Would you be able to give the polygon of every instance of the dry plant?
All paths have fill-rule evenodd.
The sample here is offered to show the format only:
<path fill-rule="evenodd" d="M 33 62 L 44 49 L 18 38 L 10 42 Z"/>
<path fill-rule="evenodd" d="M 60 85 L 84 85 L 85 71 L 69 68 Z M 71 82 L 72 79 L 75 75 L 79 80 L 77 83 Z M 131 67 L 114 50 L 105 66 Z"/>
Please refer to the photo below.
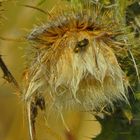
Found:
<path fill-rule="evenodd" d="M 124 102 L 128 104 L 127 93 L 128 91 L 129 81 L 124 70 L 126 65 L 122 63 L 123 58 L 131 56 L 133 64 L 138 76 L 138 71 L 133 54 L 130 48 L 130 43 L 128 42 L 128 38 L 126 34 L 126 30 L 124 26 L 116 20 L 113 9 L 109 8 L 105 8 L 99 5 L 94 4 L 91 2 L 85 2 L 87 3 L 75 5 L 68 3 L 62 3 L 61 6 L 54 9 L 48 13 L 48 21 L 44 24 L 37 27 L 32 31 L 28 37 L 28 40 L 31 41 L 32 48 L 29 50 L 35 55 L 27 56 L 31 59 L 24 73 L 23 88 L 19 90 L 22 94 L 22 97 L 26 105 L 28 117 L 31 140 L 35 140 L 35 124 L 38 108 L 44 111 L 46 115 L 54 112 L 60 115 L 61 119 L 69 132 L 69 129 L 65 123 L 63 116 L 63 112 L 72 111 L 100 112 L 106 109 L 114 109 L 114 103 Z M 1 58 L 1 69 L 4 64 Z M 32 6 L 25 5 L 28 7 L 38 9 Z M 6 71 L 10 72 L 6 69 L 4 72 L 6 75 Z M 10 74 L 10 78 L 14 79 Z"/>
<path fill-rule="evenodd" d="M 24 90 L 24 99 L 27 106 L 28 114 L 29 116 L 30 132 L 32 139 L 35 132 L 34 124 L 37 113 L 37 105 L 43 110 L 46 110 L 46 115 L 50 112 L 57 112 L 63 120 L 63 112 L 68 110 L 85 111 L 101 111 L 104 107 L 109 108 L 109 107 L 113 108 L 113 103 L 119 101 L 123 101 L 127 102 L 127 91 L 128 81 L 117 60 L 115 54 L 120 53 L 127 56 L 128 44 L 125 40 L 117 40 L 117 37 L 125 35 L 120 24 L 115 21 L 113 17 L 113 11 L 110 9 L 105 9 L 91 3 L 86 3 L 84 6 L 80 5 L 75 7 L 72 5 L 65 5 L 49 13 L 49 18 L 47 23 L 35 28 L 29 36 L 28 39 L 35 42 L 33 49 L 35 54 L 31 63 L 27 69 L 25 75 L 26 86 Z"/>

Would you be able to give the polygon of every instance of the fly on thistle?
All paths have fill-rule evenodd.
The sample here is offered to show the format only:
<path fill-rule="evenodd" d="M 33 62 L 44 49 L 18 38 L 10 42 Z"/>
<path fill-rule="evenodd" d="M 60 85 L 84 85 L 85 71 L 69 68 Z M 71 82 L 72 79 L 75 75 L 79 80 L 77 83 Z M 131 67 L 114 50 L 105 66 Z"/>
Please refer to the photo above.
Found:
<path fill-rule="evenodd" d="M 57 112 L 61 117 L 66 110 L 79 111 L 86 111 L 90 112 L 97 111 L 101 111 L 104 107 L 113 108 L 115 103 L 120 101 L 127 102 L 127 94 L 128 82 L 127 77 L 120 66 L 116 56 L 120 53 L 126 55 L 127 53 L 127 41 L 119 38 L 119 36 L 123 36 L 124 33 L 120 25 L 115 19 L 112 9 L 106 9 L 89 2 L 87 4 L 76 6 L 67 4 L 61 8 L 56 9 L 49 13 L 48 21 L 44 24 L 35 28 L 28 37 L 28 40 L 34 43 L 33 51 L 36 53 L 26 71 L 25 78 L 26 85 L 24 91 L 24 99 L 27 106 L 28 116 L 30 128 L 31 139 L 34 140 L 35 126 L 35 119 L 37 115 L 37 107 L 45 111 L 47 116 L 47 112 Z"/>

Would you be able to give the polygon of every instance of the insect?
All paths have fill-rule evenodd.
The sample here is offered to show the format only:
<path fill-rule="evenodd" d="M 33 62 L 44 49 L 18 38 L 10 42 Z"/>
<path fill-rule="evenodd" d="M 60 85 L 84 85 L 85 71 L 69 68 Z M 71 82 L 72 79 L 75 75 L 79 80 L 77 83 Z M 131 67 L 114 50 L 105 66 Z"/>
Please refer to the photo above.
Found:
<path fill-rule="evenodd" d="M 81 49 L 81 51 L 85 49 L 86 49 L 86 48 L 89 43 L 88 39 L 84 39 L 80 41 L 79 41 L 74 49 L 74 52 L 78 53 Z"/>

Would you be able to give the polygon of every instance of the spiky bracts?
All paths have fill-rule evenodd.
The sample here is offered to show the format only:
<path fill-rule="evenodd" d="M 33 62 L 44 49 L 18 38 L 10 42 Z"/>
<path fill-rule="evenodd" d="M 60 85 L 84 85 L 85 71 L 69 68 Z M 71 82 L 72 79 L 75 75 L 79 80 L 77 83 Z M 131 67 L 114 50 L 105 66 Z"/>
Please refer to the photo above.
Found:
<path fill-rule="evenodd" d="M 119 41 L 117 40 L 118 36 L 124 34 L 119 24 L 115 22 L 115 19 L 111 10 L 107 10 L 91 5 L 91 6 L 75 8 L 71 7 L 67 9 L 63 10 L 60 9 L 58 13 L 51 13 L 51 16 L 46 24 L 42 26 L 35 28 L 28 38 L 30 40 L 32 40 L 37 43 L 36 50 L 36 54 L 34 59 L 31 65 L 28 69 L 27 84 L 25 91 L 25 100 L 28 101 L 35 97 L 37 95 L 42 95 L 45 97 L 47 110 L 62 112 L 66 110 L 71 109 L 86 111 L 98 111 L 104 107 L 109 106 L 113 107 L 113 103 L 117 101 L 127 101 L 127 96 L 126 98 L 128 82 L 125 74 L 122 70 L 117 60 L 116 55 L 120 51 L 123 55 L 127 54 L 127 48 L 124 40 Z"/>

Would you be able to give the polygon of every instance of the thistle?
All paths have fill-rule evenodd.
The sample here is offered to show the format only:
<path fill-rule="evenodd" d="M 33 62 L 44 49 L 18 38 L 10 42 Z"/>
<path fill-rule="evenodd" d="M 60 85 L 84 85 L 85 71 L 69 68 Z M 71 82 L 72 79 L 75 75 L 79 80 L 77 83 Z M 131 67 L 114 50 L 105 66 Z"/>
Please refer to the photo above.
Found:
<path fill-rule="evenodd" d="M 37 114 L 37 106 L 46 112 L 57 112 L 62 116 L 63 112 L 70 110 L 79 111 L 101 111 L 105 107 L 110 108 L 114 108 L 114 103 L 122 101 L 127 102 L 127 90 L 129 83 L 127 79 L 127 76 L 120 65 L 118 61 L 119 56 L 127 56 L 129 50 L 128 43 L 125 38 L 125 33 L 120 23 L 116 22 L 112 9 L 106 9 L 88 2 L 87 4 L 75 7 L 72 5 L 67 5 L 62 8 L 59 8 L 49 14 L 48 22 L 35 28 L 27 38 L 34 43 L 33 50 L 35 55 L 34 56 L 31 63 L 27 69 L 26 76 L 26 83 L 24 93 L 24 99 L 27 104 L 27 108 L 29 117 L 29 123 L 34 127 L 29 129 L 33 140 L 35 118 Z"/>

